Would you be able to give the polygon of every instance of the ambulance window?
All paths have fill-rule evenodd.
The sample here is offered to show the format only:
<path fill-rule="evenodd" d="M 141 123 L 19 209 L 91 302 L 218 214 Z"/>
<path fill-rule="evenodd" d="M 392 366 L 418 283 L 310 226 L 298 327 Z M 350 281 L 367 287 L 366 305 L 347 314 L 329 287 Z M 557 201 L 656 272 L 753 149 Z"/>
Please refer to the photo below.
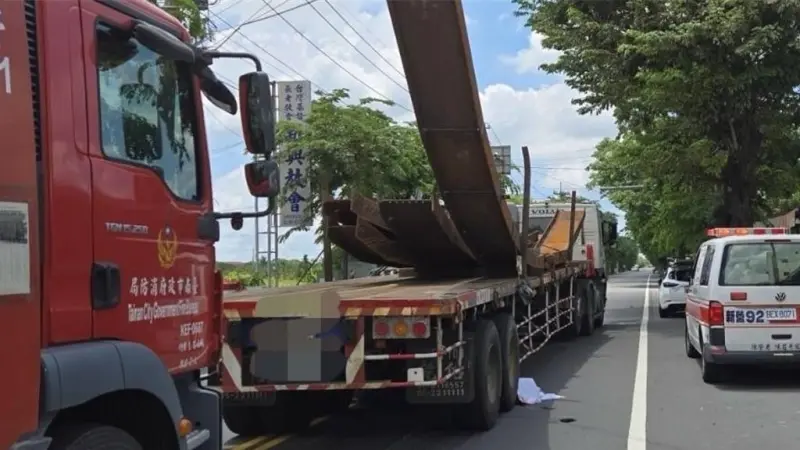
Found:
<path fill-rule="evenodd" d="M 712 262 L 713 262 L 715 251 L 715 246 L 710 245 L 707 250 L 703 261 L 702 270 L 700 276 L 700 285 L 704 286 L 708 285 Z"/>
<path fill-rule="evenodd" d="M 196 115 L 191 74 L 187 66 L 161 57 L 140 44 L 127 33 L 99 23 L 96 28 L 97 44 L 97 67 L 102 151 L 107 158 L 150 168 L 161 177 L 170 191 L 178 198 L 193 201 L 200 199 L 196 142 Z"/>
<path fill-rule="evenodd" d="M 751 243 L 732 244 L 725 247 L 723 259 L 723 269 L 720 274 L 720 285 L 746 286 L 773 285 L 800 285 L 800 242 L 757 242 Z"/>

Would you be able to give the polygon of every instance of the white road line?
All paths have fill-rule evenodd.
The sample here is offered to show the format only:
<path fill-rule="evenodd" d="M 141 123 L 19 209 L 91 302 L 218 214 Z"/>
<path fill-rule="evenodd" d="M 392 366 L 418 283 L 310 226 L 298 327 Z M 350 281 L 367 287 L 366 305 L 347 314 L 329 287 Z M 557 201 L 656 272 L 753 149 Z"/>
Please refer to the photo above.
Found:
<path fill-rule="evenodd" d="M 632 400 L 631 413 L 627 444 L 627 450 L 646 450 L 647 445 L 646 438 L 647 392 L 648 348 L 648 325 L 650 305 L 650 293 L 651 289 L 649 285 L 651 276 L 652 275 L 648 275 L 645 293 L 641 324 L 640 329 L 636 367 Z"/>

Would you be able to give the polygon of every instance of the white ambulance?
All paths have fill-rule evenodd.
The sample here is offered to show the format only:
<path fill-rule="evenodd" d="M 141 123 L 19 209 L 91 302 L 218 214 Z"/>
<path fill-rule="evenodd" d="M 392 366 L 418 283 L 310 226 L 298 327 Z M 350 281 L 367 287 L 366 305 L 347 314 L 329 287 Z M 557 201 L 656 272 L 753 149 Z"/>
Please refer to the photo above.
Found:
<path fill-rule="evenodd" d="M 692 277 L 687 288 L 685 324 L 685 348 L 688 358 L 701 358 L 702 378 L 706 383 L 716 383 L 724 380 L 726 373 L 724 364 L 768 364 L 800 361 L 800 323 L 798 311 L 800 307 L 800 235 L 790 234 L 783 228 L 715 228 L 707 231 L 712 238 L 701 245 L 695 257 Z"/>

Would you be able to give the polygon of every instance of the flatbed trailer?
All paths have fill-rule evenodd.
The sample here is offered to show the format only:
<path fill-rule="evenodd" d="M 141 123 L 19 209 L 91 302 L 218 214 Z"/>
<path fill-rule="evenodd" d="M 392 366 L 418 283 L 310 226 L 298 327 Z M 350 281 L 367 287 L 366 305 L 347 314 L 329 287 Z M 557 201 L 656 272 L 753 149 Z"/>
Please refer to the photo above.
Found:
<path fill-rule="evenodd" d="M 224 300 L 224 339 L 221 363 L 216 381 L 224 393 L 224 418 L 230 430 L 243 435 L 283 432 L 302 427 L 318 416 L 347 408 L 357 391 L 386 389 L 405 390 L 405 402 L 417 404 L 451 405 L 458 422 L 469 429 L 491 429 L 500 413 L 511 410 L 516 404 L 520 363 L 557 335 L 567 338 L 591 334 L 596 326 L 602 326 L 604 310 L 590 261 L 573 261 L 535 277 L 499 279 L 493 278 L 453 279 L 430 281 L 400 275 L 369 277 L 286 288 L 247 290 L 228 294 Z M 284 368 L 286 373 L 276 374 L 276 367 Z"/>

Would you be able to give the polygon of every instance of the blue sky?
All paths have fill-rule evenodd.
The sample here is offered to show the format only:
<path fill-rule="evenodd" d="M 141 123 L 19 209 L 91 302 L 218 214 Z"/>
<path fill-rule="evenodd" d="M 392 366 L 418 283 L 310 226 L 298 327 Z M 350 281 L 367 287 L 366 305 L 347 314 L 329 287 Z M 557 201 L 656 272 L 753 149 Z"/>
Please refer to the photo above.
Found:
<path fill-rule="evenodd" d="M 614 135 L 613 121 L 608 117 L 578 117 L 569 102 L 576 94 L 563 85 L 563 79 L 524 67 L 520 58 L 536 58 L 543 52 L 532 43 L 530 30 L 524 27 L 523 19 L 513 16 L 514 6 L 511 2 L 468 0 L 464 4 L 477 79 L 480 87 L 485 118 L 495 131 L 489 134 L 493 144 L 511 145 L 518 163 L 520 145 L 533 147 L 533 197 L 542 198 L 561 185 L 564 190 L 576 189 L 584 196 L 597 200 L 600 195 L 585 190 L 586 173 L 581 169 L 588 164 L 593 147 L 602 137 Z M 253 52 L 265 62 L 265 69 L 277 80 L 298 79 L 299 74 L 326 89 L 348 87 L 355 98 L 371 94 L 357 81 L 343 73 L 284 22 L 272 18 L 257 24 L 243 27 L 225 43 L 224 50 Z M 217 207 L 221 210 L 252 208 L 253 200 L 247 197 L 239 169 L 248 159 L 242 154 L 239 119 L 206 107 Z M 389 82 L 361 56 L 350 50 L 355 46 L 369 56 L 371 50 L 352 31 L 344 33 L 351 46 L 304 6 L 285 14 L 286 19 L 324 51 L 389 98 L 410 105 L 407 94 Z M 399 68 L 401 68 L 384 2 L 375 0 L 330 1 L 348 19 L 348 23 L 366 37 Z M 241 6 L 225 7 L 235 0 L 224 1 L 212 8 L 212 19 L 226 29 L 222 21 L 235 25 L 264 15 L 262 1 L 245 0 Z M 254 244 L 252 228 L 247 227 L 236 235 L 225 231 L 218 248 L 220 259 L 250 260 Z M 317 249 L 309 235 L 305 233 L 293 237 L 279 249 L 282 257 L 316 256 Z M 233 62 L 214 69 L 231 82 L 249 67 L 244 64 Z M 304 2 L 300 0 L 284 0 L 275 8 L 280 11 Z M 389 110 L 400 120 L 411 119 L 400 110 Z M 326 17 L 335 18 L 331 9 L 319 8 Z M 603 208 L 617 212 L 607 201 L 600 201 Z M 275 55 L 280 62 L 263 53 L 263 48 Z M 217 40 L 225 38 L 226 33 L 220 33 Z M 521 184 L 521 174 L 513 177 Z M 339 22 L 343 30 L 349 30 L 344 23 Z M 215 16 L 214 9 L 224 11 Z M 619 228 L 625 227 L 623 217 Z M 518 52 L 528 52 L 515 58 Z"/>

